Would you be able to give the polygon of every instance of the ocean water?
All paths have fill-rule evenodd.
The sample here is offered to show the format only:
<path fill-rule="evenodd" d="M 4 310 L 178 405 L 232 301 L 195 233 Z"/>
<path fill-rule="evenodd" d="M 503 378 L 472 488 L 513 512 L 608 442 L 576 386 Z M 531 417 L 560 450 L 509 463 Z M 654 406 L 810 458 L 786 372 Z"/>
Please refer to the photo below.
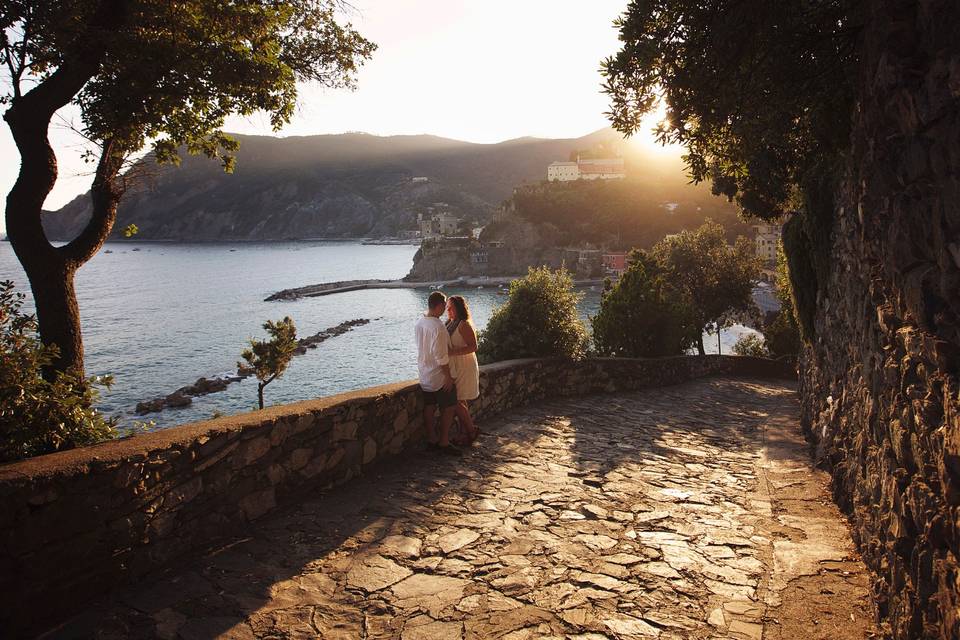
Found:
<path fill-rule="evenodd" d="M 427 289 L 364 290 L 293 301 L 264 302 L 264 298 L 277 290 L 323 282 L 359 279 L 400 279 L 409 271 L 417 247 L 364 245 L 353 242 L 308 242 L 221 244 L 110 243 L 78 272 L 76 282 L 81 314 L 88 374 L 113 374 L 116 384 L 102 395 L 100 409 L 127 424 L 138 418 L 133 414 L 136 403 L 168 394 L 200 378 L 233 372 L 249 337 L 263 337 L 262 322 L 290 315 L 303 337 L 352 319 L 367 318 L 372 322 L 326 341 L 293 360 L 285 375 L 265 388 L 266 404 L 293 402 L 416 377 L 416 348 L 412 337 L 413 325 L 423 309 Z M 233 414 L 256 408 L 256 381 L 252 378 L 229 385 L 226 391 L 194 398 L 191 406 L 145 415 L 160 428 L 208 418 L 215 412 Z M 468 298 L 478 327 L 483 329 L 495 307 L 506 299 L 493 287 L 464 289 L 446 288 L 448 294 L 458 293 Z M 32 310 L 26 278 L 8 242 L 0 242 L 0 280 L 12 279 L 28 297 L 27 310 Z M 584 319 L 599 307 L 599 290 L 586 288 L 580 310 Z M 750 329 L 735 327 L 720 334 L 724 352 L 729 353 L 738 337 Z M 716 352 L 716 336 L 707 339 L 707 349 Z"/>

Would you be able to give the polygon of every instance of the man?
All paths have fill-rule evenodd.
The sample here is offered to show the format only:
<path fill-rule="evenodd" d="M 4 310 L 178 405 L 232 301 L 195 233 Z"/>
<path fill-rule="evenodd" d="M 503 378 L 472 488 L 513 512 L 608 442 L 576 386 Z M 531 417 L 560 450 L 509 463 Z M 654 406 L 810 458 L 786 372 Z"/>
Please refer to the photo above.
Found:
<path fill-rule="evenodd" d="M 460 456 L 460 451 L 449 443 L 449 433 L 457 401 L 457 395 L 454 383 L 449 367 L 449 335 L 444 324 L 440 319 L 446 307 L 446 299 L 443 293 L 434 290 L 428 298 L 428 311 L 417 321 L 415 329 L 418 351 L 419 380 L 424 399 L 424 421 L 429 444 L 448 454 Z M 435 423 L 435 413 L 438 406 L 440 410 L 440 424 L 438 435 Z"/>

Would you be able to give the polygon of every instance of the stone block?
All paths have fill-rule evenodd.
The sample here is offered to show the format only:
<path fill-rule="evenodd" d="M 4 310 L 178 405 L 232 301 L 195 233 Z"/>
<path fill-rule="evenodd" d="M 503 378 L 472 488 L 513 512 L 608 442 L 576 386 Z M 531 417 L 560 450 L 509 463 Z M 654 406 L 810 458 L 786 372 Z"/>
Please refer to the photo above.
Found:
<path fill-rule="evenodd" d="M 350 420 L 350 421 L 334 424 L 331 438 L 333 442 L 339 442 L 352 440 L 356 439 L 359 426 L 358 422 Z"/>
<path fill-rule="evenodd" d="M 365 442 L 363 450 L 363 454 L 362 463 L 365 465 L 370 463 L 376 458 L 377 452 L 377 442 L 372 438 L 368 437 Z"/>
<path fill-rule="evenodd" d="M 275 493 L 275 489 L 272 487 L 247 495 L 239 500 L 239 505 L 245 516 L 249 520 L 254 520 L 265 514 L 276 506 Z"/>

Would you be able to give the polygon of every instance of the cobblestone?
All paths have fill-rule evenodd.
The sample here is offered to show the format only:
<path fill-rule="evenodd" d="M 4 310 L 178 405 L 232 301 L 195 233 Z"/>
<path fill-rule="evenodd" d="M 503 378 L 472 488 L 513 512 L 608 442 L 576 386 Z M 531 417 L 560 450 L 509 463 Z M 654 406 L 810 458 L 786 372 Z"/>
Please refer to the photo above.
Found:
<path fill-rule="evenodd" d="M 779 382 L 712 377 L 668 388 L 538 403 L 483 424 L 486 435 L 461 460 L 437 459 L 423 451 L 340 488 L 264 518 L 249 535 L 133 587 L 61 628 L 61 635 L 82 633 L 100 638 L 144 637 L 485 639 L 564 638 L 604 639 L 759 638 L 867 638 L 873 631 L 867 574 L 855 554 L 846 524 L 826 493 L 826 475 L 812 468 L 796 422 L 797 402 L 794 389 Z"/>

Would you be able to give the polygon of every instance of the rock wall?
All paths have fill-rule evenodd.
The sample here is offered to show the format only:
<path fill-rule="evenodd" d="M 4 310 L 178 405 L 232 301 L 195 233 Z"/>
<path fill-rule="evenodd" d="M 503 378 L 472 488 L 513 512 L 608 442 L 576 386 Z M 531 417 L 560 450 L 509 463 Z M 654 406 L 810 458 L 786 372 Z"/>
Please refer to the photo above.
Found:
<path fill-rule="evenodd" d="M 368 466 L 418 444 L 423 438 L 421 397 L 415 384 L 404 382 L 165 430 L 0 466 L 0 579 L 0 625 L 5 637 L 16 637 L 47 628 L 115 585 L 166 563 L 181 554 L 242 533 L 245 524 L 308 492 L 323 491 L 363 473 Z M 709 356 L 640 360 L 525 360 L 494 364 L 481 368 L 481 395 L 474 408 L 478 419 L 542 398 L 662 386 L 716 373 L 781 376 L 794 373 L 777 362 L 732 356 Z"/>
<path fill-rule="evenodd" d="M 836 203 L 830 251 L 831 274 L 816 294 L 815 343 L 805 351 L 801 368 L 802 416 L 822 460 L 833 472 L 835 496 L 849 514 L 865 560 L 876 574 L 875 588 L 881 616 L 887 619 L 895 638 L 959 638 L 960 634 L 960 390 L 960 32 L 960 14 L 955 0 L 919 2 L 873 0 L 867 2 L 858 108 L 854 120 L 853 149 Z"/>

